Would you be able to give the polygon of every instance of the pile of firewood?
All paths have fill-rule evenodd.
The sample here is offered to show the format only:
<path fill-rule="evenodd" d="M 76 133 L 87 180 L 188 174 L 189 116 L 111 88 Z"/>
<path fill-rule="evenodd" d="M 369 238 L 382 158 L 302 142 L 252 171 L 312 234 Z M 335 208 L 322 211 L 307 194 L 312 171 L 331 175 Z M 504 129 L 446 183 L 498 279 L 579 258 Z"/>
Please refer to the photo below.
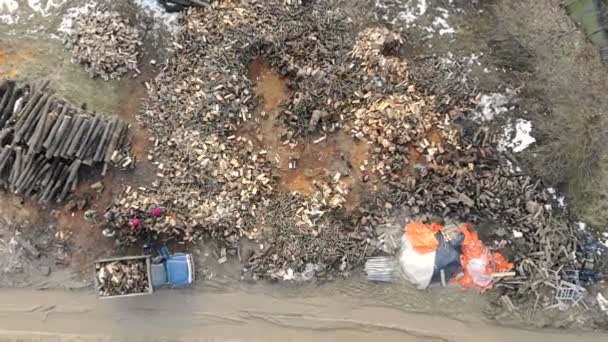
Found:
<path fill-rule="evenodd" d="M 146 259 L 131 259 L 127 260 L 122 260 L 107 262 L 100 262 L 96 264 L 96 277 L 99 296 L 103 297 L 132 294 L 146 293 L 151 291 L 149 277 L 147 268 Z"/>
<path fill-rule="evenodd" d="M 66 49 L 72 53 L 72 62 L 82 65 L 92 78 L 98 76 L 105 80 L 120 78 L 124 74 L 132 70 L 139 73 L 137 66 L 140 46 L 142 45 L 142 33 L 140 29 L 127 21 L 121 13 L 109 10 L 102 6 L 94 9 L 75 18 L 74 29 L 67 36 L 65 40 Z"/>
<path fill-rule="evenodd" d="M 5 81 L 0 86 L 0 186 L 12 192 L 32 196 L 45 203 L 55 198 L 58 202 L 63 200 L 71 189 L 75 188 L 78 181 L 78 172 L 82 165 L 104 164 L 104 174 L 107 164 L 124 164 L 130 161 L 118 157 L 123 155 L 116 151 L 122 148 L 127 133 L 127 125 L 116 118 L 108 118 L 83 111 L 64 100 L 56 97 L 46 90 L 47 82 L 38 86 L 30 85 L 20 88 L 12 81 Z"/>

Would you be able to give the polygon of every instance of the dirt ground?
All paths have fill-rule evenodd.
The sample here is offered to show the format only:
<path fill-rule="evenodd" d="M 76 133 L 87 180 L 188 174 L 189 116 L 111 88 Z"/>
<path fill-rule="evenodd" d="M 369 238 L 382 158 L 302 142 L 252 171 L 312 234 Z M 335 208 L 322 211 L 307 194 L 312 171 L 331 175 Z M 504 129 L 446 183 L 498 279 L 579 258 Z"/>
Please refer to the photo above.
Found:
<path fill-rule="evenodd" d="M 606 67 L 600 64 L 597 51 L 566 15 L 557 0 L 520 1 L 496 0 L 483 2 L 459 0 L 428 0 L 429 11 L 412 25 L 387 17 L 388 25 L 403 26 L 408 36 L 407 49 L 402 52 L 414 67 L 429 55 L 446 56 L 465 61 L 480 93 L 504 93 L 509 89 L 517 89 L 518 95 L 512 110 L 489 125 L 500 127 L 509 117 L 531 119 L 537 145 L 516 156 L 527 169 L 546 179 L 548 183 L 565 194 L 573 213 L 596 228 L 604 228 L 608 220 L 604 171 L 607 165 L 599 140 L 580 142 L 581 137 L 596 140 L 593 128 L 603 127 L 607 98 Z M 49 78 L 57 92 L 76 103 L 86 102 L 92 110 L 115 114 L 132 124 L 132 147 L 138 159 L 137 167 L 130 172 L 113 171 L 102 180 L 106 189 L 101 194 L 91 190 L 89 185 L 101 179 L 93 173 L 80 187 L 74 200 L 88 199 L 88 207 L 70 212 L 62 206 L 43 207 L 5 194 L 0 197 L 0 215 L 4 222 L 0 227 L 0 287 L 75 288 L 90 286 L 90 266 L 94 259 L 118 254 L 139 253 L 139 249 L 123 250 L 115 248 L 112 240 L 104 237 L 98 224 L 85 221 L 83 214 L 86 209 L 95 209 L 100 215 L 124 185 L 146 185 L 155 179 L 155 166 L 147 160 L 147 150 L 152 143 L 147 132 L 133 119 L 146 94 L 145 82 L 154 76 L 158 68 L 147 63 L 139 77 L 110 82 L 91 81 L 78 66 L 70 64 L 57 40 L 0 35 L 0 78 L 13 77 L 28 79 Z M 260 110 L 267 114 L 259 132 L 244 128 L 240 133 L 268 147 L 279 156 L 281 173 L 280 184 L 282 190 L 309 194 L 314 180 L 344 168 L 349 161 L 356 165 L 366 158 L 367 148 L 339 134 L 318 144 L 309 141 L 294 151 L 288 151 L 280 146 L 274 122 L 278 107 L 288 96 L 289 86 L 261 60 L 251 66 L 250 75 L 263 102 Z M 195 253 L 201 278 L 218 280 L 218 287 L 239 281 L 241 268 L 236 254 L 230 254 L 228 263 L 218 265 L 219 249 L 211 240 L 193 246 L 173 245 L 174 250 L 188 250 Z M 384 13 L 369 1 L 335 1 L 361 27 L 366 27 Z M 430 34 L 423 28 L 433 24 L 438 8 L 445 8 L 451 14 L 447 19 L 455 34 Z M 354 210 L 368 189 L 360 180 L 362 175 L 357 171 L 351 176 L 354 187 L 347 200 L 346 210 Z M 13 240 L 18 232 L 41 252 L 41 258 L 35 258 Z M 560 320 L 563 326 L 598 326 L 594 324 L 577 324 L 578 317 Z M 293 153 L 299 154 L 300 168 L 290 170 L 287 164 Z M 448 335 L 429 337 L 423 340 L 454 340 Z M 402 336 L 402 330 L 391 328 L 396 337 Z M 516 323 L 530 324 L 523 315 Z M 248 248 L 260 248 L 258 243 L 249 243 Z M 396 1 L 406 7 L 409 1 Z M 347 325 L 334 330 L 352 329 Z M 504 317 L 490 315 L 499 320 Z M 580 159 L 590 155 L 594 158 Z"/>

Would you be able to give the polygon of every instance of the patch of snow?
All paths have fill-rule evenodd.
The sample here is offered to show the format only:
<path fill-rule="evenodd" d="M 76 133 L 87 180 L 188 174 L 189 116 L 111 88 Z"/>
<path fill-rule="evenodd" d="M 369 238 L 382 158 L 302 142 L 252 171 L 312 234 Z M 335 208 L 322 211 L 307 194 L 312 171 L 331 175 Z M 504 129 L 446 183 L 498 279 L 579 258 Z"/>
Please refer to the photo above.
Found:
<path fill-rule="evenodd" d="M 19 5 L 16 0 L 0 0 L 0 23 L 8 25 L 13 25 L 19 21 L 19 17 L 16 12 L 19 8 Z"/>
<path fill-rule="evenodd" d="M 579 221 L 575 223 L 578 227 L 579 230 L 585 231 L 587 227 L 587 224 L 583 222 Z"/>
<path fill-rule="evenodd" d="M 77 17 L 89 13 L 97 4 L 93 2 L 88 2 L 82 6 L 78 7 L 69 8 L 66 13 L 63 17 L 61 22 L 57 30 L 62 33 L 69 34 L 73 32 L 74 27 L 74 22 Z"/>
<path fill-rule="evenodd" d="M 509 111 L 508 105 L 511 101 L 510 97 L 503 94 L 497 93 L 493 93 L 488 95 L 481 95 L 479 103 L 475 112 L 474 111 L 473 119 L 480 121 L 492 121 L 495 117 L 500 115 Z"/>
<path fill-rule="evenodd" d="M 16 12 L 19 7 L 18 1 L 14 0 L 0 0 L 0 13 L 12 13 Z"/>
<path fill-rule="evenodd" d="M 404 3 L 387 0 L 375 0 L 375 7 L 378 9 L 382 9 L 386 13 L 381 18 L 393 24 L 401 23 L 406 25 L 406 27 L 411 27 L 418 18 L 426 13 L 428 9 L 427 0 L 409 0 Z M 394 18 L 389 20 L 389 13 Z"/>
<path fill-rule="evenodd" d="M 40 14 L 45 17 L 51 14 L 51 11 L 56 8 L 63 6 L 68 0 L 47 0 L 43 5 L 43 1 L 39 0 L 28 0 L 28 6 L 34 11 Z"/>
<path fill-rule="evenodd" d="M 393 25 L 398 25 L 407 28 L 417 28 L 429 34 L 425 37 L 430 39 L 436 32 L 440 35 L 449 35 L 453 34 L 457 31 L 449 25 L 449 21 L 450 11 L 446 8 L 430 6 L 428 0 L 407 0 L 403 1 L 385 0 L 375 0 L 376 15 L 377 19 L 381 19 Z M 451 2 L 449 3 L 451 10 L 456 9 Z"/>
<path fill-rule="evenodd" d="M 426 0 L 419 0 L 418 7 L 417 5 L 419 12 L 417 12 L 421 15 L 427 12 L 428 6 Z"/>
<path fill-rule="evenodd" d="M 545 190 L 550 196 L 553 200 L 557 202 L 558 206 L 558 207 L 563 208 L 567 207 L 566 206 L 565 200 L 565 196 L 558 196 L 558 195 L 555 189 L 551 187 L 547 188 Z M 551 206 L 547 204 L 546 206 Z M 583 224 L 585 223 L 579 222 Z M 579 227 L 580 229 L 580 224 Z"/>
<path fill-rule="evenodd" d="M 166 29 L 172 33 L 176 32 L 178 28 L 178 20 L 181 13 L 168 13 L 157 0 L 134 0 L 134 3 L 146 14 L 152 18 L 157 22 L 163 25 Z"/>
<path fill-rule="evenodd" d="M 408 26 L 415 22 L 418 17 L 418 16 L 413 13 L 413 11 L 403 11 L 398 13 L 395 19 L 390 22 L 395 25 L 395 22 L 401 21 L 408 25 Z"/>
<path fill-rule="evenodd" d="M 441 17 L 435 17 L 432 24 L 434 28 L 438 29 L 438 33 L 443 36 L 443 35 L 448 34 L 453 34 L 455 33 L 455 29 L 450 26 L 446 20 L 447 16 L 445 18 Z"/>
<path fill-rule="evenodd" d="M 532 126 L 530 121 L 522 119 L 517 119 L 515 125 L 515 129 L 510 123 L 505 127 L 503 133 L 504 140 L 499 142 L 499 150 L 506 150 L 507 148 L 511 149 L 515 152 L 521 152 L 527 148 L 536 141 L 530 134 L 532 130 Z M 510 141 L 506 140 L 510 138 L 513 134 L 514 131 L 515 135 Z"/>
<path fill-rule="evenodd" d="M 523 233 L 519 231 L 515 230 L 513 230 L 513 234 L 514 238 L 521 238 L 523 237 Z"/>
<path fill-rule="evenodd" d="M 0 23 L 8 25 L 12 25 L 18 22 L 19 18 L 17 15 L 5 14 L 4 15 L 0 15 Z"/>

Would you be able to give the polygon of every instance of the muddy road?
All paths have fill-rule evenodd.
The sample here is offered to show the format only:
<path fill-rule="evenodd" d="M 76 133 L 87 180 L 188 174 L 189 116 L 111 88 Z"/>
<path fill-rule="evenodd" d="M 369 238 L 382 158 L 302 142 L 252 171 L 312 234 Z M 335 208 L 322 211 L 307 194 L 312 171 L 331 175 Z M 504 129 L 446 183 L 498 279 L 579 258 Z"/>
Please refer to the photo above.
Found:
<path fill-rule="evenodd" d="M 577 340 L 582 342 L 605 341 L 605 336 L 585 333 L 573 335 L 564 332 L 532 331 L 499 328 L 480 322 L 468 321 L 462 318 L 446 318 L 420 313 L 415 313 L 379 305 L 348 296 L 322 297 L 289 297 L 270 291 L 225 292 L 212 290 L 161 291 L 151 296 L 114 301 L 110 300 L 100 301 L 85 292 L 61 292 L 49 291 L 39 292 L 15 289 L 0 291 L 0 340 L 7 341 L 40 340 L 69 341 L 318 341 L 368 341 L 375 339 L 386 341 L 433 341 L 439 342 L 528 341 L 549 340 L 557 342 Z"/>

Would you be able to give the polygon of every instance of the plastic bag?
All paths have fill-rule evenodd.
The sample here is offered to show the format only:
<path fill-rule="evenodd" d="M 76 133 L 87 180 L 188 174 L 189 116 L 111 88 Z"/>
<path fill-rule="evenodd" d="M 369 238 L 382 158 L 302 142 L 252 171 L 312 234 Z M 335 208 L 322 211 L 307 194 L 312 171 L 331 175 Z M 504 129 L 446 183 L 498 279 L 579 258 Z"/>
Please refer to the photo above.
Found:
<path fill-rule="evenodd" d="M 464 241 L 462 247 L 462 253 L 460 257 L 461 264 L 463 268 L 463 276 L 458 279 L 453 279 L 453 282 L 467 288 L 475 288 L 483 290 L 491 288 L 493 282 L 492 273 L 505 272 L 513 268 L 513 264 L 509 263 L 500 253 L 490 253 L 479 239 L 476 232 L 470 230 L 468 224 L 461 226 L 461 230 L 464 235 Z"/>
<path fill-rule="evenodd" d="M 434 270 L 436 253 L 433 252 L 429 253 L 418 253 L 415 249 L 412 244 L 405 235 L 402 239 L 402 248 L 399 261 L 402 269 L 407 279 L 418 287 L 418 289 L 424 289 L 428 287 L 433 276 Z"/>
<path fill-rule="evenodd" d="M 428 253 L 433 252 L 438 248 L 439 243 L 435 237 L 435 233 L 439 232 L 441 228 L 441 225 L 434 223 L 429 225 L 419 222 L 414 222 L 409 224 L 405 228 L 406 232 L 406 236 L 410 243 L 413 249 L 419 253 Z"/>

